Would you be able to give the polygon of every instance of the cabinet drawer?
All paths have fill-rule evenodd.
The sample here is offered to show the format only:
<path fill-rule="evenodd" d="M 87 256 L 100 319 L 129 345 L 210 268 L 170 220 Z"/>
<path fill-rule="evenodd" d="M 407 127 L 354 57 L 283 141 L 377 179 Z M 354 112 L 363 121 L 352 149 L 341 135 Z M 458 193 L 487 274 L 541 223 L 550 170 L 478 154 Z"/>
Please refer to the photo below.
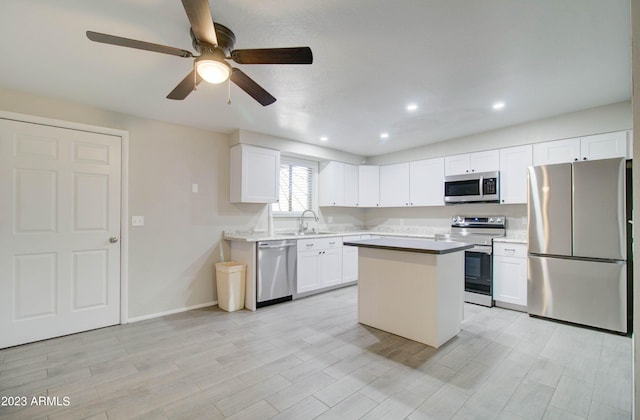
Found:
<path fill-rule="evenodd" d="M 510 243 L 494 242 L 493 247 L 493 254 L 497 256 L 503 256 L 523 258 L 527 258 L 527 245 L 524 244 Z"/>
<path fill-rule="evenodd" d="M 343 245 L 342 237 L 325 237 L 321 238 L 305 239 L 298 240 L 297 245 L 297 251 L 302 252 L 312 250 L 327 249 L 339 247 L 342 247 Z"/>

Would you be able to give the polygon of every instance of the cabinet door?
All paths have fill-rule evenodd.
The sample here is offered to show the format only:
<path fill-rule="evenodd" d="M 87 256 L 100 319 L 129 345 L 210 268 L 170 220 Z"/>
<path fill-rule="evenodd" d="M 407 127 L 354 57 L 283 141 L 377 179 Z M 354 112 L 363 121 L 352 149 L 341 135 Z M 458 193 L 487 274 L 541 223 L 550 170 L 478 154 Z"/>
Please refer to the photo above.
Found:
<path fill-rule="evenodd" d="M 320 287 L 326 287 L 336 285 L 342 283 L 342 259 L 343 247 L 338 247 L 336 248 L 323 250 L 321 255 L 320 278 Z"/>
<path fill-rule="evenodd" d="M 340 162 L 321 162 L 319 169 L 319 186 L 318 190 L 320 206 L 343 206 L 345 201 L 344 186 L 344 164 Z"/>
<path fill-rule="evenodd" d="M 567 163 L 579 160 L 581 147 L 579 138 L 574 138 L 570 139 L 560 140 L 533 144 L 533 165 L 535 166 L 560 163 Z"/>
<path fill-rule="evenodd" d="M 581 160 L 592 160 L 612 158 L 622 157 L 626 157 L 627 151 L 627 135 L 626 131 L 623 131 L 583 137 L 580 139 L 581 155 Z"/>
<path fill-rule="evenodd" d="M 344 205 L 349 207 L 353 207 L 357 206 L 358 202 L 358 166 L 349 164 L 344 164 Z"/>
<path fill-rule="evenodd" d="M 409 205 L 410 184 L 409 175 L 409 162 L 396 164 L 380 166 L 380 207 L 401 207 Z"/>
<path fill-rule="evenodd" d="M 359 171 L 358 176 L 358 207 L 375 207 L 379 206 L 379 166 L 363 165 L 358 168 Z"/>
<path fill-rule="evenodd" d="M 430 159 L 410 162 L 410 174 L 409 178 L 410 192 L 410 205 L 415 206 L 435 206 L 444 205 L 444 199 L 443 195 L 444 187 L 444 158 Z"/>
<path fill-rule="evenodd" d="M 231 147 L 230 160 L 230 202 L 258 203 L 270 203 L 278 201 L 280 152 L 276 150 L 240 144 Z"/>
<path fill-rule="evenodd" d="M 470 164 L 470 172 L 486 172 L 495 171 L 499 170 L 500 163 L 500 159 L 499 150 L 490 150 L 488 151 L 471 153 L 469 158 Z"/>
<path fill-rule="evenodd" d="M 321 251 L 306 251 L 306 252 L 297 252 L 297 293 L 302 293 L 314 290 L 321 287 L 319 274 L 320 274 Z"/>
<path fill-rule="evenodd" d="M 517 258 L 494 255 L 493 280 L 493 296 L 494 300 L 523 306 L 527 306 L 527 260 L 524 258 Z"/>
<path fill-rule="evenodd" d="M 500 151 L 500 185 L 501 203 L 507 204 L 516 203 L 527 203 L 527 168 L 532 165 L 532 145 L 520 146 L 502 149 Z"/>
<path fill-rule="evenodd" d="M 469 173 L 470 169 L 470 154 L 462 154 L 458 155 L 448 156 L 444 158 L 445 168 L 445 176 L 454 175 L 458 175 L 462 174 Z"/>
<path fill-rule="evenodd" d="M 353 246 L 344 246 L 343 249 L 342 274 L 342 281 L 343 283 L 355 281 L 358 279 L 358 248 Z"/>

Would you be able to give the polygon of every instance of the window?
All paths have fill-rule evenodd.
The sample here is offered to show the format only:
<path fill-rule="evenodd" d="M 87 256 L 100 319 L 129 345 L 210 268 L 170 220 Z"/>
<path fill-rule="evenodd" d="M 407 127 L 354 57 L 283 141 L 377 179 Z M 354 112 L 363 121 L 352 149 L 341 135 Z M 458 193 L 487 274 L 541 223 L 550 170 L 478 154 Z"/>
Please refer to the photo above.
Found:
<path fill-rule="evenodd" d="M 282 156 L 280 165 L 279 188 L 279 201 L 272 204 L 272 209 L 274 216 L 298 216 L 303 211 L 307 209 L 315 209 L 316 205 L 315 179 L 317 178 L 318 167 L 317 162 L 309 161 Z"/>

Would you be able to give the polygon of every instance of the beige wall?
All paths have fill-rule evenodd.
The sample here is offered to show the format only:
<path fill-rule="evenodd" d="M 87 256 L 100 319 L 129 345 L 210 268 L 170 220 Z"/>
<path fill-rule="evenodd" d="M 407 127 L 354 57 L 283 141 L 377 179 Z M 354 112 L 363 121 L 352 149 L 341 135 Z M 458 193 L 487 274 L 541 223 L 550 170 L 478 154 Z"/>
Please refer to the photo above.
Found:
<path fill-rule="evenodd" d="M 0 109 L 7 111 L 129 131 L 129 214 L 145 216 L 145 227 L 129 227 L 129 318 L 135 318 L 207 303 L 216 300 L 214 286 L 215 264 L 219 259 L 223 229 L 255 226 L 264 205 L 229 204 L 229 155 L 228 146 L 230 136 L 101 110 L 81 105 L 0 89 Z M 199 193 L 193 194 L 190 189 L 193 183 L 199 184 Z M 228 245 L 224 245 L 225 257 L 229 255 Z"/>

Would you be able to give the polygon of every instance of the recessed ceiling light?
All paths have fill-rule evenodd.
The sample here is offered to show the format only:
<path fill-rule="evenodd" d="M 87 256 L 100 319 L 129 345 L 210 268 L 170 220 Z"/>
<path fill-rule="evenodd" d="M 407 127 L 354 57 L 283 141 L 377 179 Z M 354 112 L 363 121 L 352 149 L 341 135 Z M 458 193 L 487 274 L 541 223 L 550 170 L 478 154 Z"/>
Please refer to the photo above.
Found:
<path fill-rule="evenodd" d="M 503 102 L 497 102 L 492 105 L 493 109 L 496 110 L 503 109 L 505 107 L 505 103 Z"/>
<path fill-rule="evenodd" d="M 408 112 L 409 111 L 413 111 L 417 110 L 418 107 L 417 104 L 416 104 L 410 103 L 412 104 L 408 104 L 406 108 Z"/>
<path fill-rule="evenodd" d="M 380 134 L 380 138 L 382 139 L 386 139 L 389 138 L 389 134 L 385 132 L 384 132 Z"/>
<path fill-rule="evenodd" d="M 324 136 L 319 138 L 321 139 L 320 140 L 324 142 L 324 141 L 328 141 L 328 137 Z"/>

